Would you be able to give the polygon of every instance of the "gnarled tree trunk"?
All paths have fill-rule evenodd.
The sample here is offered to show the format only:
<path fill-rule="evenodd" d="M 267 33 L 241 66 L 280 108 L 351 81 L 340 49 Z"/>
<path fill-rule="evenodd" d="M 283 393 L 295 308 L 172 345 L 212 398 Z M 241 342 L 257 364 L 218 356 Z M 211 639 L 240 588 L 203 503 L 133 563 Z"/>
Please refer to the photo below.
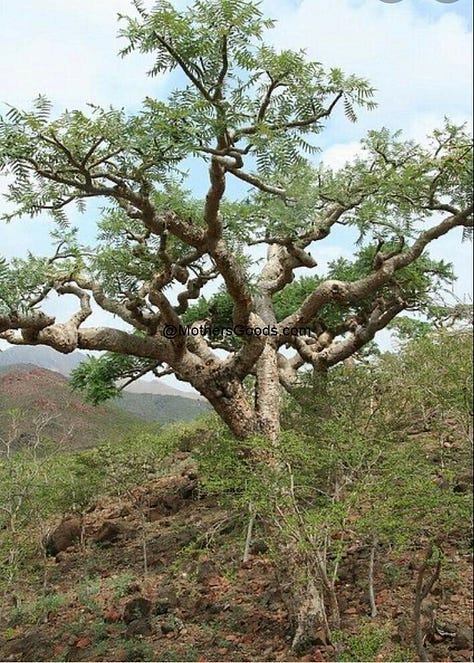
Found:
<path fill-rule="evenodd" d="M 298 587 L 294 587 L 292 593 L 292 598 L 295 608 L 296 629 L 292 642 L 292 649 L 297 653 L 304 653 L 311 647 L 315 645 L 327 645 L 330 641 L 330 637 L 329 628 L 322 589 L 317 579 L 312 578 L 308 578 L 306 583 Z"/>
<path fill-rule="evenodd" d="M 276 349 L 269 343 L 267 343 L 257 363 L 256 373 L 257 377 L 256 385 L 255 406 L 260 432 L 274 444 L 277 444 L 280 431 L 280 390 L 277 354 Z"/>

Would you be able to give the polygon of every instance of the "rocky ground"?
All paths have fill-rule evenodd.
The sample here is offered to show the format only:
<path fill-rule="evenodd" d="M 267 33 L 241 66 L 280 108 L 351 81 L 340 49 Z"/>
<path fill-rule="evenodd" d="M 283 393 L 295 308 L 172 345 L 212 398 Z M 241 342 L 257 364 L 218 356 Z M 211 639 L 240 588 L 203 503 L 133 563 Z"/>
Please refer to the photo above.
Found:
<path fill-rule="evenodd" d="M 291 651 L 292 624 L 285 592 L 271 557 L 257 529 L 248 562 L 242 560 L 246 524 L 199 491 L 196 470 L 187 453 L 179 455 L 179 471 L 135 489 L 123 501 L 101 500 L 81 520 L 74 518 L 55 523 L 47 543 L 48 557 L 34 561 L 24 579 L 4 598 L 3 622 L 0 633 L 0 659 L 11 661 L 123 661 L 146 660 L 242 661 L 415 660 L 412 617 L 417 567 L 417 552 L 395 558 L 388 549 L 379 549 L 375 570 L 375 584 L 378 615 L 371 619 L 367 588 L 369 550 L 353 540 L 341 564 L 338 592 L 342 618 L 343 644 L 337 652 L 332 645 L 314 647 L 298 658 Z M 433 661 L 472 661 L 471 564 L 470 554 L 458 546 L 455 536 L 446 552 L 450 562 L 424 608 L 425 645 Z"/>

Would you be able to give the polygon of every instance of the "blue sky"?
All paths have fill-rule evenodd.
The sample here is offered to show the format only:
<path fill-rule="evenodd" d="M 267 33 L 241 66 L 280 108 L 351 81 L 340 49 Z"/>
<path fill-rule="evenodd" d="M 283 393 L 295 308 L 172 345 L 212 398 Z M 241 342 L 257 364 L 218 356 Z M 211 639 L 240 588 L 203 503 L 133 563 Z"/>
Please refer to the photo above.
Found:
<path fill-rule="evenodd" d="M 393 130 L 403 129 L 407 136 L 420 140 L 434 127 L 441 124 L 445 115 L 458 122 L 472 122 L 472 27 L 471 4 L 469 0 L 446 3 L 435 0 L 402 0 L 394 4 L 380 0 L 262 0 L 265 11 L 279 22 L 268 38 L 280 48 L 306 48 L 309 57 L 329 66 L 340 66 L 345 72 L 366 76 L 377 89 L 378 108 L 370 113 L 362 113 L 358 123 L 350 124 L 339 111 L 330 120 L 320 139 L 321 157 L 329 166 L 338 167 L 357 152 L 358 142 L 368 129 L 386 126 Z M 87 102 L 125 107 L 134 112 L 146 95 L 164 97 L 171 81 L 165 77 L 150 79 L 143 75 L 151 59 L 137 54 L 122 60 L 117 55 L 118 48 L 116 12 L 130 13 L 130 3 L 126 0 L 0 0 L 0 101 L 24 107 L 39 93 L 47 94 L 57 109 L 84 107 Z M 38 218 L 0 226 L 0 256 L 25 255 L 27 250 L 45 251 L 48 243 L 48 221 Z M 433 248 L 432 254 L 454 261 L 459 278 L 456 290 L 457 296 L 471 296 L 472 266 L 470 245 L 461 243 L 455 232 Z M 319 262 L 323 266 L 330 258 L 350 254 L 350 246 L 342 234 L 320 249 Z M 91 226 L 96 211 L 92 209 L 84 218 L 74 217 L 86 228 Z M 0 178 L 0 192 L 6 188 Z M 0 211 L 6 204 L 0 200 Z M 186 4 L 181 0 L 176 5 Z"/>

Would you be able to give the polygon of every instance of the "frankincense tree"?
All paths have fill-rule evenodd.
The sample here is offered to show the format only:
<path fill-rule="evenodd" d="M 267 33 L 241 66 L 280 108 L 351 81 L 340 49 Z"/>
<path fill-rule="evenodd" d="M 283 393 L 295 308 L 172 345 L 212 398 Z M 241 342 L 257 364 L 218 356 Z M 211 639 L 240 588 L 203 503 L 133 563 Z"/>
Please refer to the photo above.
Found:
<path fill-rule="evenodd" d="M 49 213 L 57 225 L 52 237 L 56 244 L 52 256 L 0 261 L 0 337 L 14 344 L 45 344 L 65 354 L 78 349 L 106 352 L 78 368 L 73 380 L 94 402 L 117 394 L 119 379 L 130 381 L 150 372 L 158 377 L 171 372 L 203 394 L 238 439 L 260 434 L 272 442 L 279 440 L 280 386 L 291 391 L 306 366 L 322 377 L 330 368 L 359 352 L 403 310 L 428 311 L 441 281 L 452 278 L 451 267 L 426 255 L 428 245 L 459 227 L 466 236 L 472 228 L 471 171 L 472 143 L 464 128 L 447 122 L 421 146 L 389 130 L 371 131 L 362 142 L 360 157 L 337 172 L 315 163 L 316 140 L 336 107 L 342 106 L 349 121 L 356 121 L 356 111 L 372 109 L 373 90 L 366 80 L 308 61 L 303 52 L 279 51 L 264 42 L 265 32 L 272 27 L 254 0 L 196 0 L 182 12 L 166 0 L 158 0 L 151 11 L 137 0 L 133 2 L 134 17 L 122 17 L 123 55 L 138 51 L 155 55 L 151 76 L 176 70 L 180 85 L 164 100 L 147 97 L 136 115 L 120 109 L 93 107 L 89 114 L 70 110 L 52 119 L 50 103 L 40 96 L 30 111 L 11 108 L 0 121 L 0 168 L 9 179 L 7 219 Z M 351 227 L 358 238 L 352 260 L 339 258 L 322 274 L 312 253 L 340 226 Z M 307 585 L 298 614 L 300 640 L 316 631 L 324 620 L 320 591 L 314 582 Z M 82 212 L 90 199 L 98 201 L 83 219 L 88 224 L 96 213 L 97 240 L 94 247 L 83 246 L 67 212 L 74 205 Z M 45 313 L 44 304 L 52 293 L 77 300 L 77 310 L 68 320 Z M 184 168 L 192 158 L 194 172 L 207 180 L 207 193 L 202 201 L 187 190 Z M 112 314 L 120 322 L 114 327 L 94 326 L 95 306 Z M 242 195 L 225 196 L 226 187 L 234 179 Z M 266 246 L 266 260 L 258 260 L 257 247 Z M 253 382 L 253 398 L 243 381 Z M 306 270 L 307 274 L 296 279 L 296 270 Z"/>
<path fill-rule="evenodd" d="M 171 372 L 201 392 L 239 438 L 259 432 L 278 437 L 280 385 L 290 389 L 301 369 L 308 365 L 321 372 L 356 353 L 401 311 L 425 306 L 439 279 L 451 276 L 449 267 L 426 256 L 426 246 L 455 228 L 471 229 L 470 173 L 471 143 L 463 128 L 447 124 L 432 135 L 429 146 L 418 145 L 386 130 L 369 132 L 358 160 L 336 172 L 312 164 L 316 138 L 336 106 L 342 104 L 349 120 L 355 120 L 356 108 L 371 109 L 372 89 L 365 80 L 306 60 L 303 52 L 277 51 L 262 40 L 271 23 L 252 0 L 198 0 L 185 11 L 177 11 L 169 1 L 161 0 L 149 12 L 135 0 L 135 17 L 122 17 L 123 56 L 135 50 L 155 54 L 151 75 L 179 69 L 184 83 L 164 101 L 147 97 L 139 113 L 131 116 L 122 110 L 94 108 L 89 115 L 72 110 L 50 120 L 50 102 L 40 96 L 30 112 L 11 108 L 0 123 L 2 171 L 11 178 L 7 198 L 14 207 L 8 217 L 49 212 L 58 225 L 55 255 L 1 263 L 0 334 L 12 344 L 45 344 L 65 353 L 78 349 L 112 352 L 80 370 L 75 380 L 97 400 L 116 393 L 115 380 Z M 353 261 L 336 260 L 322 277 L 311 253 L 339 225 L 356 227 L 360 241 Z M 75 204 L 81 211 L 89 198 L 104 200 L 94 250 L 81 246 L 68 221 L 68 208 Z M 196 199 L 184 188 L 183 159 L 196 157 L 210 183 L 204 200 Z M 52 291 L 77 298 L 77 313 L 62 321 L 41 311 L 41 305 Z M 92 301 L 124 322 L 117 328 L 86 326 L 93 311 Z M 240 336 L 208 333 L 215 315 L 241 330 Z M 190 305 L 213 280 L 222 285 L 216 297 Z M 226 184 L 233 179 L 243 182 L 242 198 L 225 198 Z M 251 403 L 241 385 L 247 376 L 255 376 L 255 402 Z M 258 265 L 251 247 L 267 244 L 267 260 Z M 185 323 L 208 332 L 168 335 Z M 306 268 L 308 276 L 295 281 L 297 268 Z"/>

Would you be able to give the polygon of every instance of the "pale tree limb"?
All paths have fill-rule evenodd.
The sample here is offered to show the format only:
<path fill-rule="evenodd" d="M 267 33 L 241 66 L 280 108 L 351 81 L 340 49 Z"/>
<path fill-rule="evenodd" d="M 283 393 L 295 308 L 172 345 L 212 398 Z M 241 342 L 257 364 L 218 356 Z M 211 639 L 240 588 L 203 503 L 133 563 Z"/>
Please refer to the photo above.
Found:
<path fill-rule="evenodd" d="M 299 309 L 282 321 L 281 325 L 292 327 L 304 327 L 314 318 L 321 307 L 330 302 L 351 303 L 373 294 L 381 287 L 389 282 L 394 272 L 412 263 L 419 257 L 430 242 L 444 235 L 455 227 L 472 227 L 472 205 L 457 215 L 449 216 L 436 225 L 421 233 L 410 248 L 384 261 L 380 268 L 366 277 L 350 283 L 336 280 L 327 280 L 320 284 L 312 294 L 308 296 Z"/>

